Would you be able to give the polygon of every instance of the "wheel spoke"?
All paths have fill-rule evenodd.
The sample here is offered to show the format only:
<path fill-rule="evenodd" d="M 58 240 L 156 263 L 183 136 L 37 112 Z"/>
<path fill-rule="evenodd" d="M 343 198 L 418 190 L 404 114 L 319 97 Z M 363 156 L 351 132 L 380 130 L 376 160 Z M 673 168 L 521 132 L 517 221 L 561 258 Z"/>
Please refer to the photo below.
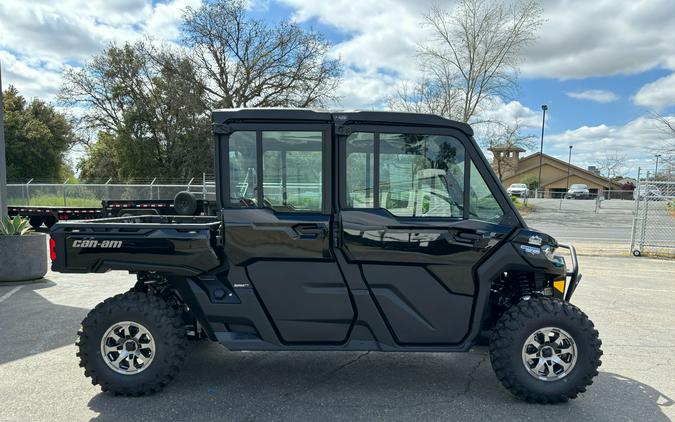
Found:
<path fill-rule="evenodd" d="M 540 380 L 545 381 L 553 381 L 558 380 L 566 376 L 574 367 L 577 357 L 577 348 L 571 336 L 565 331 L 559 328 L 553 327 L 546 327 L 538 330 L 531 334 L 524 343 L 522 351 L 522 360 L 525 367 L 531 375 Z"/>
<path fill-rule="evenodd" d="M 101 355 L 107 365 L 113 370 L 118 373 L 128 375 L 135 374 L 144 370 L 152 363 L 154 356 L 155 342 L 149 330 L 139 323 L 128 321 L 124 321 L 115 324 L 109 328 L 105 334 L 101 339 Z"/>

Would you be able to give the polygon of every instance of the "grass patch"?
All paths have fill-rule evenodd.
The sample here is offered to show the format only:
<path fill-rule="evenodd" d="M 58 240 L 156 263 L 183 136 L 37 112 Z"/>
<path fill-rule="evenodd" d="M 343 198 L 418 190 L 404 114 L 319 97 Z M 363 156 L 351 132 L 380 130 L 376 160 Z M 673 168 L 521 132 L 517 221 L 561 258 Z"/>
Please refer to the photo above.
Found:
<path fill-rule="evenodd" d="M 11 206 L 43 206 L 60 207 L 64 206 L 64 200 L 63 196 L 49 195 L 45 195 L 43 196 L 35 196 L 30 198 L 30 203 L 26 204 L 25 198 L 9 198 L 7 203 Z M 101 208 L 101 200 L 94 198 L 77 198 L 67 197 L 65 206 L 72 207 L 76 207 Z"/>
<path fill-rule="evenodd" d="M 534 206 L 522 200 L 522 199 L 512 195 L 511 200 L 514 204 L 521 214 L 525 214 L 534 211 Z"/>

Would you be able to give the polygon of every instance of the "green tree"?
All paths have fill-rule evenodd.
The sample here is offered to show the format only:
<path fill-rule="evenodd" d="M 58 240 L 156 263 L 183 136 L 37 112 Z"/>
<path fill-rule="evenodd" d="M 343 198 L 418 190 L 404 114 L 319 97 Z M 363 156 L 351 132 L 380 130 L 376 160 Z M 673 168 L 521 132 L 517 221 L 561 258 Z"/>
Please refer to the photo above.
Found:
<path fill-rule="evenodd" d="M 64 114 L 56 111 L 54 107 L 38 99 L 34 99 L 29 102 L 20 94 L 16 88 L 10 85 L 4 94 L 5 127 L 6 145 L 7 174 L 8 180 L 23 180 L 32 178 L 39 180 L 61 179 L 65 175 L 72 172 L 65 158 L 65 154 L 68 150 L 77 140 L 72 126 Z"/>
<path fill-rule="evenodd" d="M 65 83 L 59 95 L 64 104 L 71 106 L 84 106 L 86 110 L 81 121 L 84 128 L 97 133 L 96 142 L 87 145 L 85 158 L 78 164 L 83 179 L 88 180 L 112 177 L 118 179 L 163 177 L 168 178 L 189 178 L 212 170 L 213 157 L 210 142 L 210 124 L 202 90 L 175 77 L 174 68 L 180 68 L 185 72 L 191 72 L 191 62 L 163 48 L 151 50 L 144 42 L 110 47 L 100 55 L 96 56 L 80 70 L 71 70 L 65 74 Z M 172 68 L 164 66 L 164 62 L 172 62 Z"/>

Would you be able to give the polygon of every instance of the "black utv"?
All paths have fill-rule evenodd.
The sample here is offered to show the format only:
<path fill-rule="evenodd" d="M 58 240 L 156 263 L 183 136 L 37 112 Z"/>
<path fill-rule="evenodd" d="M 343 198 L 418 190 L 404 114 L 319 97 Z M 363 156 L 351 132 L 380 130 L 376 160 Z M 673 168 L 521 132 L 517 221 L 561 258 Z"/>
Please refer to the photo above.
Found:
<path fill-rule="evenodd" d="M 574 247 L 559 244 L 549 235 L 528 229 L 475 142 L 469 125 L 430 115 L 386 112 L 329 112 L 275 109 L 218 110 L 212 114 L 217 184 L 217 200 L 200 215 L 137 216 L 57 223 L 51 230 L 52 270 L 61 272 L 100 273 L 110 270 L 126 270 L 137 275 L 138 282 L 130 291 L 111 298 L 98 305 L 84 318 L 77 342 L 78 356 L 87 376 L 104 390 L 130 396 L 158 391 L 175 376 L 186 353 L 188 337 L 215 340 L 231 351 L 252 350 L 464 352 L 483 339 L 489 343 L 491 361 L 499 381 L 518 397 L 531 402 L 554 403 L 574 398 L 591 384 L 600 364 L 601 342 L 591 320 L 569 301 L 580 280 Z M 195 197 L 185 192 L 178 195 L 175 209 L 184 214 L 196 213 Z M 556 254 L 564 248 L 569 261 Z"/>

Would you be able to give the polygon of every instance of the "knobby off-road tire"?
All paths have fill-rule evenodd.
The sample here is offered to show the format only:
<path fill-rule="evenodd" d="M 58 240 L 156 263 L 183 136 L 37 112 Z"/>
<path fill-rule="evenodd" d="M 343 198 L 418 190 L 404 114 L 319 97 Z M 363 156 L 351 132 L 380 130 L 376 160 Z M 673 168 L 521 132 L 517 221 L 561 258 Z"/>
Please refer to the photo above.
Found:
<path fill-rule="evenodd" d="M 182 320 L 179 312 L 171 307 L 162 299 L 145 293 L 130 291 L 105 300 L 94 308 L 83 320 L 76 344 L 81 367 L 85 368 L 85 376 L 90 377 L 93 385 L 100 385 L 102 391 L 107 391 L 126 396 L 136 396 L 158 392 L 172 380 L 178 372 L 187 352 L 187 341 Z M 109 366 L 102 352 L 102 339 L 109 336 L 111 327 L 128 321 L 148 332 L 143 341 L 148 343 L 151 338 L 153 351 L 148 365 L 135 373 L 119 373 Z M 131 329 L 133 334 L 138 332 Z"/>
<path fill-rule="evenodd" d="M 576 398 L 578 394 L 584 392 L 598 373 L 597 369 L 601 363 L 601 341 L 593 324 L 581 310 L 570 303 L 550 298 L 532 298 L 518 303 L 505 312 L 492 330 L 490 341 L 490 357 L 493 368 L 500 382 L 516 396 L 528 402 L 544 403 L 561 403 Z M 572 342 L 568 342 L 567 351 L 573 350 L 569 343 L 574 345 L 576 356 L 573 366 L 559 379 L 551 372 L 544 370 L 552 375 L 551 379 L 543 380 L 537 377 L 526 367 L 525 356 L 542 356 L 543 350 L 527 355 L 524 348 L 534 334 L 548 328 L 561 332 L 558 338 L 571 337 Z M 553 347 L 547 351 L 547 355 L 557 347 L 552 343 Z M 534 366 L 539 360 L 532 360 Z M 529 354 L 534 349 L 527 349 Z M 556 370 L 563 370 L 560 365 Z M 569 354 L 562 357 L 569 358 Z"/>

